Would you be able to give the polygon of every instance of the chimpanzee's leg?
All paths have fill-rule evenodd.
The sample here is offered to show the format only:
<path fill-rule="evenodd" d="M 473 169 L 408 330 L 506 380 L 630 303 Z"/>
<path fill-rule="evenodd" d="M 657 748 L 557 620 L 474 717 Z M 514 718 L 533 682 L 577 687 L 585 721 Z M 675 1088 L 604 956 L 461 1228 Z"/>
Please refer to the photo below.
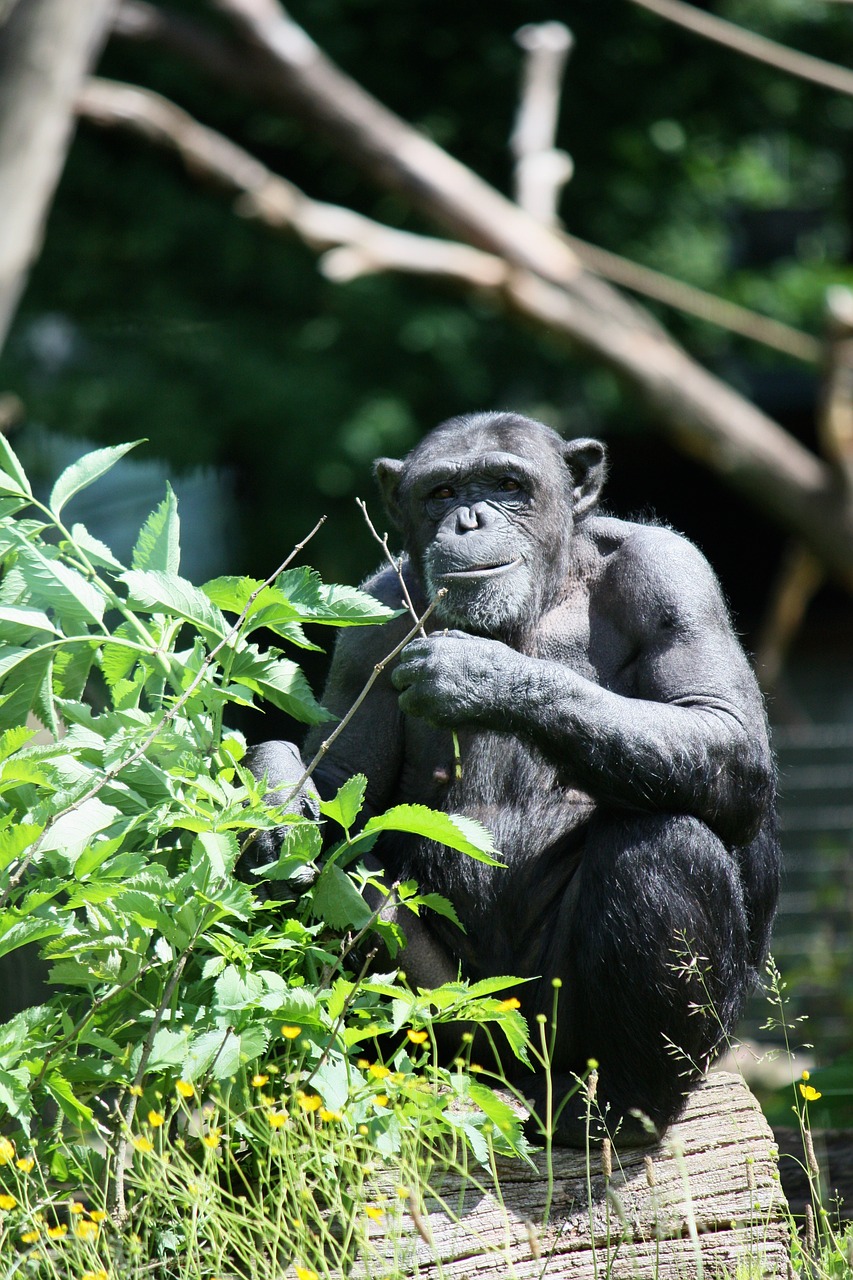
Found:
<path fill-rule="evenodd" d="M 704 1070 L 742 1010 L 751 982 L 747 921 L 736 860 L 706 826 L 689 816 L 614 815 L 599 811 L 590 821 L 581 867 L 568 889 L 545 956 L 533 1011 L 550 1015 L 554 978 L 561 979 L 554 1059 L 555 1097 L 563 1097 L 591 1058 L 600 1064 L 596 1103 L 611 1130 L 625 1117 L 616 1145 L 639 1145 L 650 1140 L 629 1112 L 639 1109 L 661 1131 L 680 1113 L 688 1085 Z M 585 1108 L 579 1095 L 568 1102 L 554 1138 L 564 1145 L 582 1145 L 586 1138 Z M 544 1096 L 542 1080 L 533 1080 L 532 1095 L 539 1111 Z"/>

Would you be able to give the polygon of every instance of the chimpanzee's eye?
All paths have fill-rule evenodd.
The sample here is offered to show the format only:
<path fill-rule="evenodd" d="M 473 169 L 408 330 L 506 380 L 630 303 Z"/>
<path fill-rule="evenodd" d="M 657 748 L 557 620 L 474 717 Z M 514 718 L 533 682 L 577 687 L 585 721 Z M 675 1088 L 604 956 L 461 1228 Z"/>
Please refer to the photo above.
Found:
<path fill-rule="evenodd" d="M 454 497 L 454 491 L 450 485 L 440 485 L 433 490 L 429 495 L 430 499 L 445 500 Z"/>
<path fill-rule="evenodd" d="M 506 477 L 500 481 L 498 487 L 501 492 L 512 493 L 520 492 L 522 488 L 521 484 L 515 479 L 511 477 Z"/>

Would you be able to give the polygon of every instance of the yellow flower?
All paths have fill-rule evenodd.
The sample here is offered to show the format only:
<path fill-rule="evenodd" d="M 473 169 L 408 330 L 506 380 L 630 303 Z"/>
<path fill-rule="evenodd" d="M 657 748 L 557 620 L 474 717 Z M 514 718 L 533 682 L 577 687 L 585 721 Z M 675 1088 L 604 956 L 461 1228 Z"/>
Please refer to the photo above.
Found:
<path fill-rule="evenodd" d="M 520 1000 L 515 997 L 510 997 L 499 1002 L 498 1007 L 499 1011 L 515 1010 L 520 1008 Z"/>
<path fill-rule="evenodd" d="M 382 1107 L 387 1107 L 389 1102 L 388 1095 L 381 1094 L 375 1096 L 373 1100 L 376 1104 Z"/>
<path fill-rule="evenodd" d="M 98 1223 L 105 1221 L 108 1215 L 104 1210 L 95 1209 L 91 1211 L 89 1215 L 92 1221 Z"/>
<path fill-rule="evenodd" d="M 294 1268 L 296 1272 L 298 1280 L 318 1280 L 317 1273 L 314 1271 L 294 1263 Z"/>
<path fill-rule="evenodd" d="M 417 1045 L 424 1043 L 428 1037 L 427 1031 L 423 1030 L 417 1030 L 409 1029 L 407 1032 L 407 1037 L 410 1042 Z"/>
<path fill-rule="evenodd" d="M 144 1136 L 139 1136 L 133 1139 L 133 1145 L 136 1150 L 143 1153 L 148 1153 L 153 1152 L 154 1148 L 153 1144 L 150 1139 Z"/>
<path fill-rule="evenodd" d="M 10 1194 L 0 1194 L 0 1209 L 5 1211 L 13 1209 L 18 1203 L 16 1198 Z"/>
<path fill-rule="evenodd" d="M 358 1058 L 356 1066 L 361 1070 L 367 1070 L 370 1066 L 370 1062 L 365 1058 Z"/>
<path fill-rule="evenodd" d="M 381 1222 L 385 1211 L 378 1206 L 368 1204 L 365 1207 L 365 1212 L 370 1219 L 378 1223 Z"/>
<path fill-rule="evenodd" d="M 84 1206 L 82 1202 L 78 1201 L 73 1201 L 70 1206 L 70 1213 L 76 1215 L 84 1212 Z"/>
<path fill-rule="evenodd" d="M 396 1189 L 396 1195 L 401 1199 L 407 1199 L 410 1194 L 410 1189 L 404 1186 L 398 1186 Z"/>
<path fill-rule="evenodd" d="M 68 1228 L 66 1224 L 58 1224 L 47 1229 L 47 1234 L 50 1239 L 62 1239 L 67 1234 Z"/>
<path fill-rule="evenodd" d="M 802 1080 L 807 1082 L 810 1078 L 810 1072 L 807 1070 L 803 1070 L 801 1076 Z"/>
<path fill-rule="evenodd" d="M 287 1123 L 288 1117 L 286 1113 L 280 1112 L 268 1112 L 267 1117 L 269 1125 L 274 1129 L 280 1128 Z"/>
<path fill-rule="evenodd" d="M 378 1063 L 373 1063 L 369 1069 L 369 1074 L 373 1076 L 376 1079 L 386 1079 L 391 1073 L 389 1068 Z"/>
<path fill-rule="evenodd" d="M 221 1137 L 221 1129 L 217 1127 L 213 1127 L 202 1138 L 203 1143 L 208 1147 L 212 1149 L 217 1147 L 220 1143 Z"/>
<path fill-rule="evenodd" d="M 339 1122 L 342 1118 L 341 1112 L 330 1110 L 321 1107 L 319 1114 L 321 1121 L 329 1123 L 330 1122 Z"/>
<path fill-rule="evenodd" d="M 15 1163 L 18 1169 L 25 1173 L 29 1173 L 33 1168 L 35 1164 L 35 1159 L 31 1156 L 18 1158 Z"/>
<path fill-rule="evenodd" d="M 36 1228 L 21 1235 L 20 1239 L 23 1244 L 30 1244 L 36 1242 L 39 1238 L 40 1233 Z"/>
<path fill-rule="evenodd" d="M 269 1082 L 269 1075 L 267 1074 L 256 1073 L 252 1078 L 251 1083 L 253 1087 L 261 1088 Z"/>
<path fill-rule="evenodd" d="M 802 1095 L 807 1102 L 817 1101 L 822 1096 L 821 1092 L 815 1089 L 812 1085 L 800 1083 L 799 1088 Z"/>
<path fill-rule="evenodd" d="M 84 1220 L 74 1224 L 74 1233 L 77 1238 L 85 1241 L 94 1239 L 98 1234 L 99 1228 L 96 1222 Z"/>
<path fill-rule="evenodd" d="M 148 1111 L 148 1121 L 152 1128 L 156 1128 L 160 1127 L 164 1124 L 165 1118 L 164 1114 L 153 1109 Z"/>
<path fill-rule="evenodd" d="M 194 1094 L 194 1087 L 192 1083 L 179 1078 L 176 1082 L 175 1087 L 176 1091 L 181 1097 L 188 1098 L 192 1097 Z"/>
<path fill-rule="evenodd" d="M 6 1164 L 13 1160 L 15 1155 L 15 1146 L 13 1142 L 6 1137 L 0 1137 L 0 1165 Z"/>
<path fill-rule="evenodd" d="M 129 1086 L 128 1092 L 133 1096 L 138 1097 L 142 1097 L 143 1089 L 138 1085 L 134 1084 L 134 1085 Z"/>
<path fill-rule="evenodd" d="M 82 1280 L 109 1280 L 108 1272 L 104 1269 L 100 1269 L 97 1271 L 88 1271 L 83 1274 Z"/>
<path fill-rule="evenodd" d="M 304 1111 L 311 1112 L 318 1110 L 322 1105 L 322 1100 L 317 1094 L 309 1095 L 300 1090 L 297 1093 L 297 1101 Z"/>
<path fill-rule="evenodd" d="M 298 1037 L 301 1033 L 301 1027 L 284 1024 L 281 1028 L 281 1033 L 287 1040 L 292 1040 Z"/>

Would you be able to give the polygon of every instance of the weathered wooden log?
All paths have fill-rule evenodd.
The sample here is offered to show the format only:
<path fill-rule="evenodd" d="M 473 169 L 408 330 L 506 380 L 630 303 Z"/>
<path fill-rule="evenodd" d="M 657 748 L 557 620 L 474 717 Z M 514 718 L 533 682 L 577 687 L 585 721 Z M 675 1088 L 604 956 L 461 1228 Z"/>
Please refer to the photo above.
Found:
<path fill-rule="evenodd" d="M 550 1280 L 621 1280 L 682 1280 L 686 1277 L 751 1275 L 784 1280 L 789 1276 L 789 1218 L 779 1179 L 773 1135 L 754 1098 L 739 1077 L 716 1071 L 692 1094 L 683 1117 L 656 1147 L 612 1153 L 612 1174 L 605 1178 L 599 1149 L 594 1149 L 589 1170 L 584 1152 L 554 1150 L 550 1180 L 545 1153 L 537 1153 L 532 1166 L 518 1160 L 498 1160 L 498 1195 L 492 1178 L 451 1174 L 430 1178 L 430 1187 L 420 1189 L 421 1203 L 396 1196 L 389 1183 L 386 1215 L 371 1237 L 377 1252 L 362 1274 L 373 1276 L 392 1266 L 421 1280 L 480 1280 L 485 1277 L 514 1277 L 520 1280 L 547 1275 Z"/>

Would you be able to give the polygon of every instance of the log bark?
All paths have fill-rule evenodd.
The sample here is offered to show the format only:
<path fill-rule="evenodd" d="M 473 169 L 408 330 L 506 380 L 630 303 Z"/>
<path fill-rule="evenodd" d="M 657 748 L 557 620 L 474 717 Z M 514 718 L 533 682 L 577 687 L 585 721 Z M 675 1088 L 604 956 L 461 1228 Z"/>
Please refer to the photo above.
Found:
<path fill-rule="evenodd" d="M 71 135 L 74 98 L 101 45 L 114 7 L 114 0 L 23 0 L 12 7 L 0 29 L 0 344 L 1 348 L 32 263 L 39 252 L 50 202 L 60 174 Z"/>
<path fill-rule="evenodd" d="M 611 1178 L 605 1180 L 596 1151 L 588 1180 L 585 1154 L 559 1149 L 553 1155 L 553 1194 L 547 1223 L 542 1220 L 549 1187 L 545 1154 L 536 1154 L 532 1167 L 520 1161 L 499 1160 L 500 1202 L 486 1177 L 483 1186 L 455 1175 L 432 1179 L 414 1215 L 389 1181 L 386 1215 L 371 1237 L 378 1253 L 361 1274 L 378 1275 L 392 1260 L 402 1273 L 426 1280 L 483 1280 L 487 1277 L 562 1280 L 592 1280 L 605 1275 L 612 1280 L 683 1280 L 684 1276 L 760 1275 L 771 1280 L 787 1280 L 790 1237 L 786 1203 L 780 1187 L 773 1136 L 752 1095 L 739 1077 L 716 1071 L 692 1094 L 683 1117 L 655 1148 L 613 1154 Z"/>

